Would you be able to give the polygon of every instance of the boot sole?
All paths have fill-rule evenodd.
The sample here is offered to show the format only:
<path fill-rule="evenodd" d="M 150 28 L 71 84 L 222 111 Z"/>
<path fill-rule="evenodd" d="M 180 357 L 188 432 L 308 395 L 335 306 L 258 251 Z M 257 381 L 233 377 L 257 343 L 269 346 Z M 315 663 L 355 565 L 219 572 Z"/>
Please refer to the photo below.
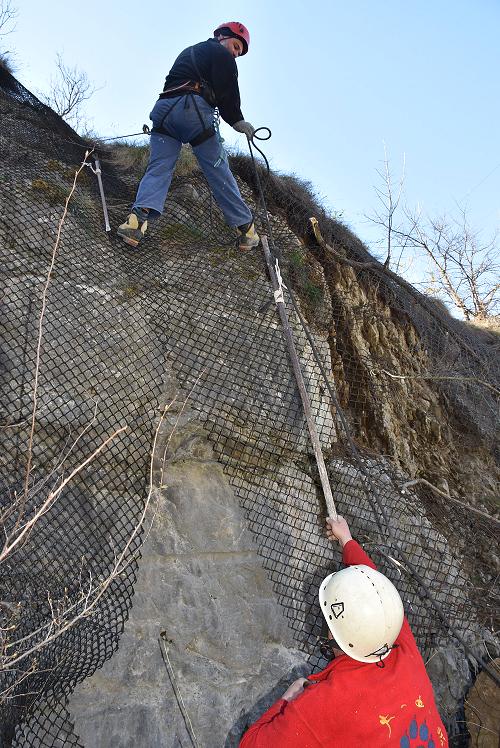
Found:
<path fill-rule="evenodd" d="M 239 249 L 242 251 L 248 251 L 255 248 L 259 246 L 260 242 L 260 240 L 255 243 L 247 244 L 239 244 Z"/>
<path fill-rule="evenodd" d="M 140 242 L 132 239 L 121 236 L 122 241 L 128 245 L 133 247 L 137 247 L 138 246 Z"/>
<path fill-rule="evenodd" d="M 117 230 L 117 235 L 127 244 L 133 247 L 134 247 L 138 246 L 141 240 L 137 240 L 133 238 L 121 233 L 120 230 Z"/>

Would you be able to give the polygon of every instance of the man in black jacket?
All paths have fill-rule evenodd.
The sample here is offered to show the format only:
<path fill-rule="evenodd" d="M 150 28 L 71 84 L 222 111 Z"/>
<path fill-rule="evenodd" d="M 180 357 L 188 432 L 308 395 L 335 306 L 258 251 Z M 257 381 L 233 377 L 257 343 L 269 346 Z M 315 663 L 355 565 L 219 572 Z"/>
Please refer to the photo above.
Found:
<path fill-rule="evenodd" d="M 252 125 L 245 121 L 241 111 L 236 58 L 247 53 L 249 46 L 249 32 L 240 22 L 228 22 L 215 29 L 213 38 L 183 50 L 176 60 L 165 81 L 164 88 L 150 115 L 153 125 L 150 144 L 151 150 L 148 166 L 140 183 L 132 211 L 125 223 L 119 226 L 117 233 L 127 244 L 136 247 L 144 237 L 149 221 L 162 213 L 175 166 L 183 143 L 190 143 L 228 225 L 239 228 L 239 248 L 250 249 L 258 245 L 259 238 L 255 230 L 251 211 L 243 200 L 235 179 L 230 170 L 218 131 L 215 112 L 217 106 L 222 118 L 237 131 L 251 138 L 254 132 Z"/>

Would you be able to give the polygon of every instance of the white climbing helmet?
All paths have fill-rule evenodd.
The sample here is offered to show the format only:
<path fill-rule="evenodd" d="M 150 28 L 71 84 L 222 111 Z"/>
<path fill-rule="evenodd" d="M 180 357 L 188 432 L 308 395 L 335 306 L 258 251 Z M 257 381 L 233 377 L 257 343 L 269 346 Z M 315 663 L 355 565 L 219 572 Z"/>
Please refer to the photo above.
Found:
<path fill-rule="evenodd" d="M 321 609 L 331 632 L 340 649 L 352 658 L 360 662 L 375 663 L 385 659 L 389 654 L 402 626 L 404 615 L 403 605 L 398 591 L 387 577 L 365 565 L 354 565 L 327 576 L 320 585 L 319 598 Z"/>

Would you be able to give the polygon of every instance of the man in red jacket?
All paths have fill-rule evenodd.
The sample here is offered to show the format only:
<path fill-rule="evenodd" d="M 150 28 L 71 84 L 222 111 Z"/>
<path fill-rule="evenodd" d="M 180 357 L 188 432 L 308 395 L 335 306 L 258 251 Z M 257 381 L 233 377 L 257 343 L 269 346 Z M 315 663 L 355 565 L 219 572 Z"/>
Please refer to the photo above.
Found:
<path fill-rule="evenodd" d="M 327 519 L 327 534 L 330 539 L 339 541 L 343 548 L 343 562 L 349 567 L 328 576 L 321 584 L 319 594 L 321 607 L 329 628 L 335 659 L 321 672 L 295 681 L 277 702 L 248 729 L 240 744 L 240 748 L 376 748 L 383 746 L 402 748 L 444 748 L 448 746 L 448 738 L 435 704 L 432 686 L 408 623 L 403 614 L 402 604 L 396 589 L 388 579 L 377 571 L 373 562 L 352 537 L 347 523 L 341 516 L 337 520 Z"/>

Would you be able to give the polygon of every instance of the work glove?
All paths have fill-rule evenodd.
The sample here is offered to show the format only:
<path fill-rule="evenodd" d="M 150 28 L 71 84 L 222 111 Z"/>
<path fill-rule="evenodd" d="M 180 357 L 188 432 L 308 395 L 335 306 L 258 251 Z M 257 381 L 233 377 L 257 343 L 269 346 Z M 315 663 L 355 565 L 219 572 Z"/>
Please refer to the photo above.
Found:
<path fill-rule="evenodd" d="M 250 140 L 255 132 L 255 128 L 248 122 L 243 120 L 236 122 L 233 126 L 233 130 L 234 128 L 237 132 L 244 133 Z"/>

